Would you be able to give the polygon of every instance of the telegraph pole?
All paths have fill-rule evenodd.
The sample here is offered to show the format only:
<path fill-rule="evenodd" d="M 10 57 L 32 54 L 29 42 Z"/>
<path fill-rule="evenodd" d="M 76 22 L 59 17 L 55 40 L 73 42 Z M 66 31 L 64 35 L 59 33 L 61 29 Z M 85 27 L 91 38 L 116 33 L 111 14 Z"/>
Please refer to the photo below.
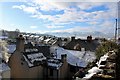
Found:
<path fill-rule="evenodd" d="M 117 20 L 116 18 L 116 23 L 115 34 L 115 41 L 116 43 L 117 35 Z"/>

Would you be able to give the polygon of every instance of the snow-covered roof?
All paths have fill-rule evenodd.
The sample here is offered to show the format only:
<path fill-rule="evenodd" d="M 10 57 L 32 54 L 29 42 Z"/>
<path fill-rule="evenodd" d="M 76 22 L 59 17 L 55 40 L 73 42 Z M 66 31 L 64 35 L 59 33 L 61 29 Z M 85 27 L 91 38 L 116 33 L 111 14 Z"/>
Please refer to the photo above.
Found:
<path fill-rule="evenodd" d="M 35 66 L 34 63 L 36 61 L 40 63 L 44 60 L 46 60 L 46 57 L 42 54 L 44 53 L 29 53 L 31 54 L 24 53 L 23 58 L 24 56 L 25 61 L 27 62 L 29 67 L 31 67 Z"/>
<path fill-rule="evenodd" d="M 43 40 L 44 40 L 44 36 L 42 36 L 38 39 Z"/>
<path fill-rule="evenodd" d="M 62 66 L 62 62 L 58 59 L 55 59 L 51 58 L 53 59 L 48 59 L 47 64 L 49 67 L 53 68 L 58 69 Z"/>
<path fill-rule="evenodd" d="M 0 36 L 0 39 L 7 39 L 9 37 L 5 36 Z"/>
<path fill-rule="evenodd" d="M 69 50 L 58 47 L 54 47 L 52 48 L 51 49 L 51 53 L 55 53 L 53 54 L 57 55 L 57 59 L 61 59 L 61 55 L 63 54 L 67 54 L 67 61 L 70 65 L 82 67 L 86 67 L 89 61 L 90 62 L 91 62 L 96 59 L 95 53 L 94 52 L 86 51 L 88 52 L 83 51 L 79 51 Z M 53 49 L 55 50 L 52 50 Z"/>
<path fill-rule="evenodd" d="M 45 43 L 47 43 L 53 38 L 49 38 L 43 41 L 47 42 Z"/>
<path fill-rule="evenodd" d="M 48 44 L 50 44 L 54 45 L 55 41 L 58 41 L 56 40 L 50 39 L 52 40 L 48 41 Z"/>
<path fill-rule="evenodd" d="M 3 58 L 3 56 L 1 52 L 0 54 L 0 58 Z"/>
<path fill-rule="evenodd" d="M 8 64 L 4 63 L 3 60 L 2 53 L 0 53 L 0 80 L 1 80 L 2 76 L 1 74 L 5 72 L 10 70 L 10 66 L 9 68 Z"/>
<path fill-rule="evenodd" d="M 34 37 L 38 38 L 40 36 L 36 35 Z"/>
<path fill-rule="evenodd" d="M 30 35 L 30 37 L 34 37 L 34 35 Z"/>
<path fill-rule="evenodd" d="M 51 44 L 53 45 L 58 41 L 56 40 Z"/>
<path fill-rule="evenodd" d="M 1 63 L 0 66 L 0 73 L 4 72 L 5 71 L 10 70 L 9 66 L 5 63 Z"/>
<path fill-rule="evenodd" d="M 8 53 L 13 53 L 16 49 L 16 45 L 7 45 Z"/>

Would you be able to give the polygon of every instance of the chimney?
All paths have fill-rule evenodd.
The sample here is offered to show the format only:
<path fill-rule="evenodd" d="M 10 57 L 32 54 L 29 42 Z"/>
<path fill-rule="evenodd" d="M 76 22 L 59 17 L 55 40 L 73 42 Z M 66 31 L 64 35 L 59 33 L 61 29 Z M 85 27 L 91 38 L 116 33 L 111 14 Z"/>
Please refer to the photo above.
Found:
<path fill-rule="evenodd" d="M 118 38 L 118 41 L 120 41 L 120 38 Z"/>
<path fill-rule="evenodd" d="M 20 36 L 16 38 L 16 50 L 19 51 L 23 51 L 24 49 L 24 40 L 25 40 L 23 36 L 24 35 L 18 35 Z"/>
<path fill-rule="evenodd" d="M 72 36 L 71 39 L 71 41 L 75 41 L 75 36 Z"/>
<path fill-rule="evenodd" d="M 60 38 L 58 38 L 57 43 L 58 41 L 58 46 L 62 46 L 62 39 Z"/>
<path fill-rule="evenodd" d="M 91 36 L 87 36 L 87 41 L 90 42 L 92 41 L 92 36 L 90 35 Z"/>
<path fill-rule="evenodd" d="M 67 54 L 63 54 L 62 56 L 61 54 L 61 60 L 63 63 L 67 61 L 66 58 L 67 60 Z"/>
<path fill-rule="evenodd" d="M 81 51 L 85 51 L 85 48 L 81 48 Z"/>

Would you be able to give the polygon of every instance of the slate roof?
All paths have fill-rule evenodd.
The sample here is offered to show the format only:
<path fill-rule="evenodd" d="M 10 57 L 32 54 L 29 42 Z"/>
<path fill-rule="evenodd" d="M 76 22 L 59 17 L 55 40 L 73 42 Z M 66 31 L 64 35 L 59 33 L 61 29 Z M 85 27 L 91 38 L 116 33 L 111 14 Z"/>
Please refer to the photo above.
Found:
<path fill-rule="evenodd" d="M 95 51 L 99 44 L 97 41 L 98 40 L 93 40 L 90 42 L 86 40 L 77 39 L 77 40 L 70 41 L 65 47 L 65 49 L 75 50 L 74 49 L 74 47 L 78 44 L 79 44 L 81 48 L 85 48 L 86 51 Z"/>
<path fill-rule="evenodd" d="M 23 56 L 29 67 L 39 66 L 39 65 L 43 64 L 46 59 L 46 57 L 42 54 L 44 53 L 40 53 L 34 52 L 36 53 L 30 52 L 23 52 Z"/>
<path fill-rule="evenodd" d="M 16 45 L 12 44 L 11 45 L 7 45 L 8 53 L 13 53 L 16 49 Z"/>
<path fill-rule="evenodd" d="M 58 69 L 62 66 L 63 62 L 62 64 L 61 60 L 53 58 L 51 58 L 47 60 L 47 66 L 50 68 L 54 69 Z"/>
<path fill-rule="evenodd" d="M 54 55 L 58 55 L 53 58 L 56 58 L 57 56 L 57 59 L 61 59 L 61 55 L 66 54 L 67 54 L 67 61 L 70 65 L 82 67 L 86 67 L 88 63 L 93 61 L 97 58 L 96 57 L 94 52 L 86 51 L 81 51 L 69 50 L 59 47 L 55 47 L 51 48 L 51 53 L 56 54 Z M 55 50 L 52 50 L 53 49 Z"/>
<path fill-rule="evenodd" d="M 37 45 L 37 46 L 31 43 L 32 42 L 27 42 L 29 43 L 25 44 L 25 48 L 24 49 L 34 48 L 38 49 L 38 52 L 43 53 L 44 56 L 47 57 L 50 55 L 50 46 L 46 45 Z"/>

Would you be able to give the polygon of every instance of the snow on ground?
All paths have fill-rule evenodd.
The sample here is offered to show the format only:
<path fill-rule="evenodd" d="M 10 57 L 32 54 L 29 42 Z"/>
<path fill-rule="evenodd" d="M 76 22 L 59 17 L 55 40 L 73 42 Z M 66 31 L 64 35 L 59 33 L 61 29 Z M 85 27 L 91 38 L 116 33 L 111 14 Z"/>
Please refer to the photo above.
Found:
<path fill-rule="evenodd" d="M 108 57 L 108 53 L 104 54 L 106 55 L 100 57 L 100 60 L 96 63 L 99 68 L 102 67 L 106 66 L 104 65 L 106 64 L 100 64 L 105 61 L 106 61 L 109 56 Z"/>
<path fill-rule="evenodd" d="M 108 57 L 108 53 L 107 53 L 103 56 L 101 56 L 99 62 L 97 62 L 98 67 L 92 67 L 89 71 L 88 69 L 88 74 L 84 75 L 86 76 L 82 78 L 85 79 L 89 79 L 95 74 L 100 73 L 98 72 L 103 72 L 103 70 L 98 68 L 103 66 L 104 67 L 106 65 L 101 65 L 102 60 L 103 61 L 106 61 L 109 56 Z"/>
<path fill-rule="evenodd" d="M 94 74 L 104 71 L 103 70 L 98 68 L 99 67 L 93 67 L 92 69 L 88 70 L 88 74 L 84 75 L 86 76 L 82 78 L 86 79 L 90 79 Z"/>
<path fill-rule="evenodd" d="M 99 67 L 94 67 L 91 69 L 87 71 L 90 73 L 97 73 L 103 70 L 101 69 L 97 68 Z"/>
<path fill-rule="evenodd" d="M 56 54 L 55 58 L 60 59 L 61 59 L 61 55 L 63 54 L 67 54 L 67 59 L 68 63 L 74 66 L 85 67 L 87 66 L 88 62 L 91 62 L 96 59 L 95 53 L 94 52 L 86 51 L 79 51 L 69 50 L 58 47 L 52 47 L 51 49 L 51 53 L 54 53 L 55 56 Z"/>

